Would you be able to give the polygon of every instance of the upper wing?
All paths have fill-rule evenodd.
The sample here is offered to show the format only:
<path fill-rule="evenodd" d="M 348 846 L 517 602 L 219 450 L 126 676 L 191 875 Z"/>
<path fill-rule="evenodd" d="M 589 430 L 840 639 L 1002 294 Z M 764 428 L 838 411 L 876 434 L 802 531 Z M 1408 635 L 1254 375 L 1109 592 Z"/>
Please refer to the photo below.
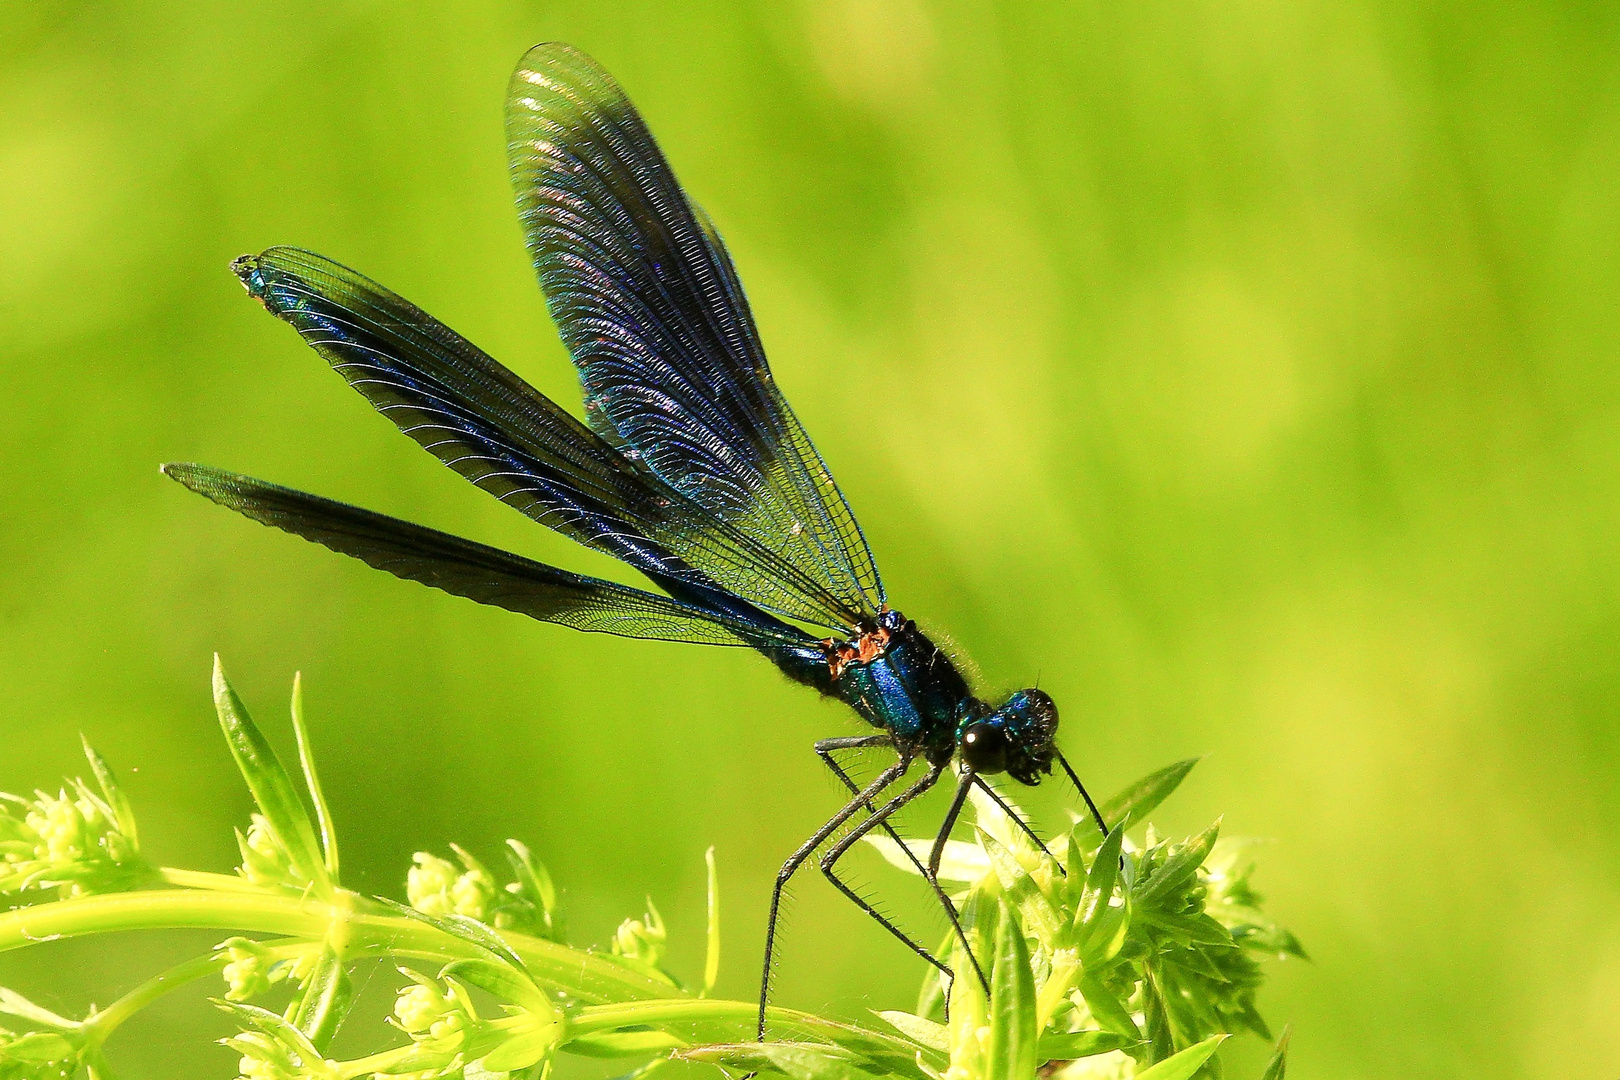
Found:
<path fill-rule="evenodd" d="M 757 540 L 730 527 L 632 462 L 584 425 L 442 323 L 363 276 L 315 253 L 274 247 L 258 256 L 245 256 L 232 265 L 251 294 L 296 329 L 343 377 L 401 430 L 476 485 L 539 522 L 627 562 L 685 600 L 735 614 L 764 617 L 755 606 L 842 631 L 857 621 L 816 579 Z"/>
<path fill-rule="evenodd" d="M 608 633 L 626 637 L 767 649 L 804 644 L 808 636 L 787 627 L 775 629 L 604 580 L 578 575 L 448 534 L 238 474 L 195 464 L 168 464 L 162 471 L 188 488 L 260 522 L 309 539 L 406 580 L 419 582 L 449 593 L 583 631 Z"/>
<path fill-rule="evenodd" d="M 551 313 L 580 371 L 591 426 L 633 454 L 667 484 L 734 529 L 770 548 L 813 577 L 854 617 L 871 620 L 885 601 L 879 576 L 860 529 L 823 461 L 772 380 L 744 294 L 718 233 L 682 190 L 641 118 L 612 78 L 589 58 L 565 44 L 536 45 L 521 62 L 509 86 L 507 124 L 510 163 L 522 225 Z"/>

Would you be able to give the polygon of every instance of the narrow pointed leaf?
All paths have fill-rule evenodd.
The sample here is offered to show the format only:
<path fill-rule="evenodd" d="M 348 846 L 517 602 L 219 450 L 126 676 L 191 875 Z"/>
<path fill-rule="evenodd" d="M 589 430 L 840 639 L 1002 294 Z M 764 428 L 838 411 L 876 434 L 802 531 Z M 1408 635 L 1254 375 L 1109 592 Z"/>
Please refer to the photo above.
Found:
<path fill-rule="evenodd" d="M 1134 891 L 1133 898 L 1144 905 L 1151 905 L 1162 898 L 1179 892 L 1189 884 L 1209 852 L 1218 835 L 1220 824 L 1219 820 L 1172 855 Z"/>
<path fill-rule="evenodd" d="M 293 869 L 303 880 L 313 884 L 318 894 L 324 897 L 330 895 L 331 885 L 309 815 L 284 767 L 226 679 L 216 654 L 213 679 L 215 704 L 220 723 L 237 764 L 260 810 L 276 839 L 289 858 Z"/>
<path fill-rule="evenodd" d="M 1202 1067 L 1228 1035 L 1220 1034 L 1208 1038 L 1137 1074 L 1134 1080 L 1189 1080 Z"/>
<path fill-rule="evenodd" d="M 375 897 L 372 901 L 382 905 L 397 914 L 422 922 L 484 950 L 515 969 L 526 974 L 526 968 L 521 959 L 502 938 L 485 925 L 475 920 L 459 915 L 432 916 L 411 907 L 383 897 Z"/>
<path fill-rule="evenodd" d="M 1131 828 L 1165 800 L 1176 788 L 1201 758 L 1190 758 L 1163 768 L 1136 782 L 1107 801 L 1101 808 L 1105 822 L 1109 823 L 1110 831 L 1117 827 Z"/>
<path fill-rule="evenodd" d="M 1286 1070 L 1286 1060 L 1291 1038 L 1291 1027 L 1285 1027 L 1273 1054 L 1259 1080 L 1285 1080 Z"/>
<path fill-rule="evenodd" d="M 1106 988 L 1094 974 L 1083 973 L 1078 984 L 1087 1005 L 1094 1018 L 1106 1029 L 1121 1035 L 1133 1042 L 1141 1041 L 1142 1035 L 1130 1013 L 1116 995 Z"/>
<path fill-rule="evenodd" d="M 294 1051 L 308 1064 L 325 1060 L 308 1038 L 289 1021 L 273 1012 L 254 1005 L 227 1001 L 222 999 L 211 999 L 216 1006 L 233 1015 L 240 1021 L 276 1039 Z"/>
<path fill-rule="evenodd" d="M 501 999 L 521 1006 L 526 1009 L 544 1014 L 553 1010 L 545 996 L 521 970 L 495 961 L 481 959 L 457 960 L 445 966 L 440 973 L 441 977 L 452 977 L 490 993 Z"/>
<path fill-rule="evenodd" d="M 296 740 L 301 768 L 315 812 L 324 856 L 324 865 L 329 876 L 335 884 L 339 879 L 339 859 L 336 835 L 329 808 L 320 784 L 304 715 L 301 671 L 295 674 L 290 706 L 291 718 Z"/>
<path fill-rule="evenodd" d="M 908 1038 L 920 1045 L 945 1053 L 949 1050 L 948 1030 L 945 1026 L 919 1016 L 899 1011 L 883 1011 L 876 1014 Z"/>
<path fill-rule="evenodd" d="M 1119 874 L 1124 827 L 1115 827 L 1098 849 L 1086 878 L 1083 899 L 1077 911 L 1077 917 L 1080 923 L 1082 943 L 1088 938 L 1098 921 L 1108 909 Z"/>
<path fill-rule="evenodd" d="M 705 852 L 707 876 L 707 923 L 705 963 L 701 997 L 706 997 L 712 993 L 718 978 L 720 959 L 720 911 L 717 867 L 714 849 L 711 845 Z"/>
<path fill-rule="evenodd" d="M 287 1017 L 309 1040 L 313 1046 L 324 1053 L 345 1018 L 353 1000 L 353 989 L 345 966 L 329 943 L 317 961 L 315 968 Z"/>
<path fill-rule="evenodd" d="M 1078 871 L 1085 866 L 1083 852 L 1087 849 L 1081 843 L 1078 836 L 1079 825 L 1068 836 L 1066 856 L 1067 873 L 1063 881 L 1063 902 L 1065 907 L 1078 913 L 1088 881 L 1088 875 L 1083 875 Z"/>
<path fill-rule="evenodd" d="M 1089 1031 L 1043 1035 L 1039 1040 L 1037 1058 L 1040 1062 L 1074 1060 L 1106 1053 L 1134 1045 L 1135 1041 L 1111 1031 L 1093 1030 Z"/>
<path fill-rule="evenodd" d="M 1037 1061 L 1036 990 L 1023 930 L 1004 902 L 997 926 L 991 981 L 992 992 L 989 1013 L 989 1041 L 987 1051 L 987 1075 L 993 1077 L 1020 1078 L 1032 1076 Z"/>
<path fill-rule="evenodd" d="M 706 1062 L 741 1070 L 767 1071 L 787 1076 L 795 1080 L 873 1080 L 884 1073 L 877 1071 L 860 1056 L 849 1050 L 831 1045 L 777 1042 L 708 1046 L 679 1051 L 674 1055 L 684 1060 Z"/>
<path fill-rule="evenodd" d="M 1131 911 L 1128 905 L 1106 908 L 1091 929 L 1081 950 L 1082 967 L 1093 967 L 1107 963 L 1117 956 L 1128 939 L 1131 922 Z"/>
<path fill-rule="evenodd" d="M 81 733 L 81 741 L 85 755 L 97 780 L 106 803 L 112 812 L 119 831 L 138 849 L 137 823 L 130 803 L 107 762 L 91 745 Z"/>
<path fill-rule="evenodd" d="M 515 839 L 507 839 L 507 856 L 519 887 L 519 894 L 536 909 L 536 922 L 528 929 L 537 936 L 560 944 L 564 943 L 564 928 L 558 904 L 555 886 L 545 865 L 534 858 L 528 847 Z"/>
<path fill-rule="evenodd" d="M 1026 929 L 1048 948 L 1057 948 L 1059 935 L 1066 929 L 1065 922 L 1011 850 L 1001 844 L 986 832 L 979 830 L 980 841 L 1006 897 L 1019 911 Z"/>
<path fill-rule="evenodd" d="M 945 843 L 937 876 L 940 881 L 969 883 L 977 881 L 990 871 L 989 861 L 979 845 L 951 839 Z M 886 861 L 897 868 L 914 875 L 919 873 L 912 856 L 925 865 L 932 852 L 933 842 L 921 840 L 906 841 L 904 848 L 890 837 L 870 833 L 863 837 L 863 841 L 876 848 Z"/>
<path fill-rule="evenodd" d="M 638 1030 L 634 1031 L 589 1033 L 569 1040 L 563 1045 L 570 1055 L 601 1058 L 611 1058 L 637 1056 L 652 1053 L 661 1053 L 687 1045 L 684 1041 L 662 1030 Z"/>
<path fill-rule="evenodd" d="M 22 995 L 0 985 L 0 1013 L 27 1021 L 32 1024 L 65 1031 L 79 1027 L 78 1022 L 59 1015 L 41 1006 L 37 1005 Z"/>

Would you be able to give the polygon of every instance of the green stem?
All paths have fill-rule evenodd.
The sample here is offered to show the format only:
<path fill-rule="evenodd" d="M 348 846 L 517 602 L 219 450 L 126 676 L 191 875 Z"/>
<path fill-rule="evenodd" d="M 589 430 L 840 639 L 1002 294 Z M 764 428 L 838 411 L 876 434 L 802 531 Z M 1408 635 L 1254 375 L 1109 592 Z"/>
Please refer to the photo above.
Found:
<path fill-rule="evenodd" d="M 37 905 L 0 914 L 0 953 L 53 940 L 132 930 L 211 929 L 294 937 L 310 941 L 324 940 L 335 919 L 349 927 L 349 955 L 384 954 L 442 961 L 482 956 L 474 945 L 413 919 L 348 910 L 348 902 L 365 905 L 360 897 L 348 893 L 339 905 L 258 890 L 226 892 L 202 889 L 180 889 L 91 896 Z M 501 935 L 538 980 L 552 984 L 585 1004 L 685 996 L 681 991 L 600 958 L 527 935 L 508 932 Z"/>
<path fill-rule="evenodd" d="M 93 1043 L 99 1046 L 123 1023 L 139 1011 L 169 992 L 218 972 L 226 965 L 228 959 L 210 954 L 181 963 L 147 980 L 86 1021 L 84 1025 Z"/>
<path fill-rule="evenodd" d="M 263 893 L 267 891 L 263 886 L 256 885 L 237 875 L 195 871 L 169 867 L 162 867 L 157 870 L 158 877 L 167 884 L 183 888 L 240 893 Z"/>
<path fill-rule="evenodd" d="M 672 999 L 647 1002 L 617 1003 L 587 1007 L 569 1019 L 570 1035 L 583 1035 L 646 1024 L 677 1035 L 693 1045 L 752 1038 L 757 1012 L 757 1003 L 710 999 Z M 915 1043 L 889 1034 L 834 1021 L 799 1011 L 772 1007 L 766 1014 L 775 1037 L 796 1041 L 828 1041 L 867 1052 L 912 1060 L 919 1049 Z"/>
<path fill-rule="evenodd" d="M 350 904 L 365 904 L 357 895 L 345 893 L 338 905 L 260 890 L 230 892 L 196 888 L 90 896 L 27 907 L 0 914 L 0 953 L 55 940 L 134 930 L 208 929 L 285 937 L 300 941 L 323 941 L 336 920 L 347 929 L 346 956 L 385 956 L 441 962 L 482 956 L 477 946 L 414 919 L 355 910 Z M 573 1020 L 574 1030 L 584 1033 L 640 1024 L 654 1024 L 693 1044 L 745 1039 L 752 1033 L 755 1003 L 694 999 L 667 985 L 593 955 L 530 936 L 508 932 L 501 935 L 538 982 L 557 988 L 586 1006 Z M 771 1009 L 772 1029 L 791 1038 L 836 1042 L 910 1060 L 916 1051 L 914 1044 L 885 1034 L 791 1010 Z M 100 1042 L 132 1014 L 172 989 L 222 969 L 223 961 L 211 956 L 191 960 L 142 984 L 91 1020 Z"/>

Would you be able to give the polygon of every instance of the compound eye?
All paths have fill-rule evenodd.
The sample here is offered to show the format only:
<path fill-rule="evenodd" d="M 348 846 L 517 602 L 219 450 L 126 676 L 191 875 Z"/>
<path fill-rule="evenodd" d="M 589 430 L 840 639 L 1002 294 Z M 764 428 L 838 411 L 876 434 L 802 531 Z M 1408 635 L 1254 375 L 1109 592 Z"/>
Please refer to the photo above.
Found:
<path fill-rule="evenodd" d="M 979 773 L 999 773 L 1006 769 L 1007 736 L 999 725 L 986 722 L 980 722 L 969 726 L 961 737 L 961 751 L 965 762 L 972 771 Z"/>

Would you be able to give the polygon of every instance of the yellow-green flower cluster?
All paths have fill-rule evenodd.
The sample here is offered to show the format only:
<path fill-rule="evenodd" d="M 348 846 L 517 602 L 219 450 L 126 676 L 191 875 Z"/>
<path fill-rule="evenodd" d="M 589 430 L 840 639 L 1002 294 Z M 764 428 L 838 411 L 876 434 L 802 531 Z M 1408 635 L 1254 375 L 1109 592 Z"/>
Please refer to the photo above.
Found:
<path fill-rule="evenodd" d="M 58 887 L 66 897 L 127 887 L 132 877 L 137 877 L 144 868 L 134 836 L 126 832 L 113 808 L 80 780 L 52 795 L 39 790 L 32 801 L 0 794 L 0 874 L 0 894 L 21 892 L 33 888 Z"/>
<path fill-rule="evenodd" d="M 494 960 L 453 962 L 435 979 L 406 968 L 399 969 L 411 982 L 397 994 L 392 1021 L 412 1039 L 413 1046 L 390 1063 L 389 1073 L 425 1077 L 460 1077 L 473 1062 L 484 1072 L 518 1072 L 549 1059 L 563 1040 L 566 1025 L 564 1017 L 520 970 Z M 464 985 L 452 972 L 460 973 L 468 982 L 505 999 L 506 1016 L 492 1019 L 481 1018 Z"/>
<path fill-rule="evenodd" d="M 461 848 L 451 845 L 463 864 L 460 870 L 453 863 L 426 852 L 416 852 L 407 877 L 407 897 L 412 908 L 438 918 L 450 913 L 486 922 L 498 892 L 497 884 L 488 870 L 472 856 Z"/>

